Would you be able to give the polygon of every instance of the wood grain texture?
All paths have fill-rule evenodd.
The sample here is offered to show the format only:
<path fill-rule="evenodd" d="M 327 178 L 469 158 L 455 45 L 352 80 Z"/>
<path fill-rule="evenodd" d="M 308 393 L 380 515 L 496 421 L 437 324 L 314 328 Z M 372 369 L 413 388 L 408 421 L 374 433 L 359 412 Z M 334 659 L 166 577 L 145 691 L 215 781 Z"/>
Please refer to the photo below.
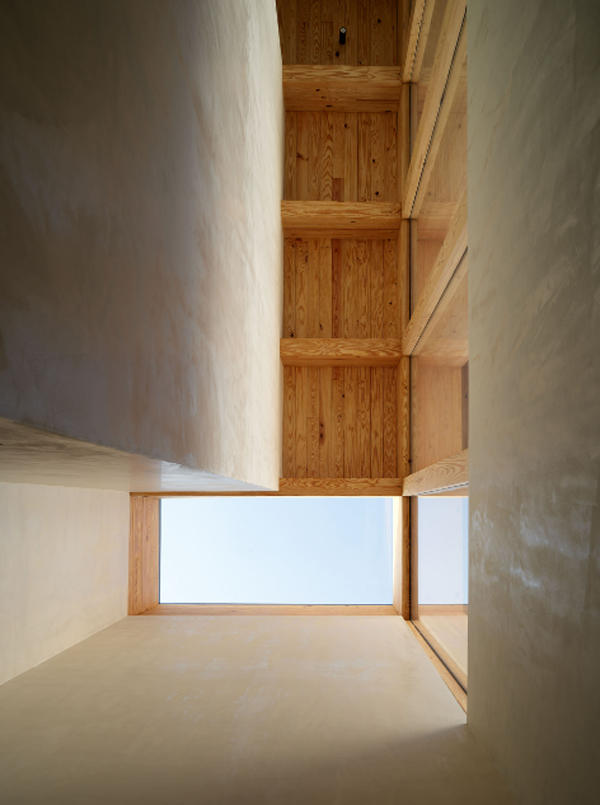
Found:
<path fill-rule="evenodd" d="M 403 82 L 419 83 L 421 69 L 427 44 L 435 4 L 435 0 L 415 0 L 412 7 L 402 73 Z"/>
<path fill-rule="evenodd" d="M 341 65 L 283 65 L 283 82 L 284 100 L 286 111 L 353 112 L 397 112 L 402 86 L 400 70 L 396 67 L 349 67 Z"/>
<path fill-rule="evenodd" d="M 187 616 L 205 617 L 224 616 L 317 616 L 398 616 L 393 606 L 379 605 L 272 605 L 215 604 L 161 604 L 143 613 L 148 616 L 160 617 Z"/>
<path fill-rule="evenodd" d="M 422 180 L 423 172 L 432 152 L 436 150 L 443 134 L 443 128 L 459 83 L 465 55 L 466 41 L 465 23 L 466 13 L 466 0 L 448 0 L 436 51 L 433 67 L 410 161 L 403 200 L 404 217 L 418 217 L 418 206 L 422 201 L 427 182 Z"/>
<path fill-rule="evenodd" d="M 401 206 L 397 203 L 364 202 L 366 203 L 315 201 L 284 201 L 282 203 L 282 221 L 285 237 L 308 238 L 380 238 L 393 239 L 397 238 L 401 219 Z"/>
<path fill-rule="evenodd" d="M 398 65 L 398 0 L 309 0 L 277 0 L 281 46 L 284 65 L 359 65 L 393 66 Z M 339 45 L 339 30 L 343 25 L 348 31 L 345 45 Z"/>
<path fill-rule="evenodd" d="M 411 358 L 411 393 L 412 403 L 411 426 L 411 465 L 413 473 L 442 459 L 457 453 L 462 449 L 462 369 L 455 367 L 423 365 L 420 358 Z"/>
<path fill-rule="evenodd" d="M 343 338 L 339 339 L 327 338 L 283 338 L 280 343 L 280 355 L 283 366 L 393 366 L 397 365 L 402 357 L 402 345 L 400 339 Z"/>
<path fill-rule="evenodd" d="M 295 148 L 293 155 L 286 151 L 285 166 L 285 199 L 305 201 L 369 201 L 398 202 L 398 149 L 405 147 L 398 135 L 398 112 L 373 113 L 305 112 L 286 112 L 286 148 Z"/>
<path fill-rule="evenodd" d="M 467 256 L 465 255 L 451 279 L 438 305 L 435 309 L 413 353 L 418 356 L 421 364 L 461 367 L 468 361 L 469 350 L 468 341 L 468 295 Z"/>
<path fill-rule="evenodd" d="M 138 615 L 157 605 L 159 601 L 159 512 L 160 502 L 158 498 L 138 495 L 131 495 L 130 500 L 129 582 L 128 615 Z"/>
<path fill-rule="evenodd" d="M 464 257 L 468 246 L 467 197 L 465 193 L 460 204 L 454 220 L 438 254 L 423 291 L 403 335 L 403 348 L 408 356 L 414 352 L 417 344 L 441 300 L 454 274 Z"/>
<path fill-rule="evenodd" d="M 291 496 L 303 495 L 324 496 L 400 496 L 402 488 L 401 480 L 397 478 L 349 478 L 328 478 L 312 479 L 284 478 L 280 479 L 279 495 Z"/>
<path fill-rule="evenodd" d="M 467 485 L 469 480 L 468 475 L 468 450 L 464 450 L 459 453 L 439 461 L 405 478 L 403 482 L 403 496 L 412 496 L 452 489 Z"/>

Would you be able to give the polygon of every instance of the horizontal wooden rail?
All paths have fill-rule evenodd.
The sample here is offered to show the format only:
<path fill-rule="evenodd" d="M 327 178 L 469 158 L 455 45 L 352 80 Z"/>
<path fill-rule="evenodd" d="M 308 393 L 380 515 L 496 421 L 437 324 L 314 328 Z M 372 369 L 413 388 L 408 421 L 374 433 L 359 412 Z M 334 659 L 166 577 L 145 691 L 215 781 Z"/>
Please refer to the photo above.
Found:
<path fill-rule="evenodd" d="M 355 339 L 285 338 L 280 341 L 280 354 L 282 363 L 287 366 L 396 366 L 402 358 L 402 343 L 400 339 L 366 339 Z"/>
<path fill-rule="evenodd" d="M 402 496 L 402 479 L 398 478 L 280 478 L 278 491 L 222 492 L 156 492 L 142 493 L 148 497 L 162 498 L 179 497 L 241 497 L 252 496 L 256 497 L 277 496 Z"/>
<path fill-rule="evenodd" d="M 284 237 L 345 238 L 397 238 L 401 221 L 401 206 L 397 203 L 371 202 L 288 201 L 287 201 L 282 201 L 281 208 Z"/>
<path fill-rule="evenodd" d="M 246 616 L 280 615 L 291 616 L 386 616 L 397 616 L 398 614 L 394 607 L 389 605 L 248 605 L 218 604 L 160 604 L 154 608 L 140 614 L 151 616 Z"/>
<path fill-rule="evenodd" d="M 354 112 L 358 111 L 373 112 L 394 111 L 398 110 L 402 84 L 401 72 L 398 67 L 361 67 L 341 65 L 283 65 L 283 87 L 285 107 L 287 111 L 339 111 Z"/>
<path fill-rule="evenodd" d="M 345 478 L 280 478 L 279 495 L 348 496 L 400 496 L 402 492 L 402 480 L 397 478 L 357 478 L 353 479 Z"/>
<path fill-rule="evenodd" d="M 448 0 L 429 84 L 404 187 L 403 214 L 405 218 L 417 218 L 425 196 L 431 173 L 456 92 L 459 86 L 462 68 L 466 55 L 466 0 Z"/>
<path fill-rule="evenodd" d="M 469 480 L 468 473 L 468 449 L 450 457 L 439 461 L 415 473 L 404 478 L 402 496 L 411 496 L 428 494 L 445 490 L 451 490 L 468 485 Z"/>
<path fill-rule="evenodd" d="M 465 194 L 462 200 L 438 255 L 421 296 L 411 317 L 402 339 L 404 354 L 409 355 L 417 352 L 417 344 L 433 316 L 442 299 L 447 288 L 465 255 L 468 245 L 467 206 L 467 195 Z M 443 307 L 446 307 L 463 277 L 461 273 L 455 280 L 448 296 L 444 301 Z M 466 271 L 466 261 L 463 269 Z"/>

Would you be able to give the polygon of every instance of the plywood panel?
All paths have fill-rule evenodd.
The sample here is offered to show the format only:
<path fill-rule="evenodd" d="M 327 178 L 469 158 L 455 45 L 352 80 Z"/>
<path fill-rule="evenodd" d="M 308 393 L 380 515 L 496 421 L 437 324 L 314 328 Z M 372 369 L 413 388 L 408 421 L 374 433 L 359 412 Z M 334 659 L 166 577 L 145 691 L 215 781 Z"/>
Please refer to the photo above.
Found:
<path fill-rule="evenodd" d="M 413 473 L 461 451 L 462 447 L 462 370 L 458 367 L 436 366 L 422 365 L 420 358 L 411 358 L 412 416 L 412 469 Z"/>
<path fill-rule="evenodd" d="M 398 112 L 329 112 L 297 111 L 286 113 L 286 149 L 294 148 L 294 156 L 286 153 L 285 199 L 306 201 L 317 200 L 369 201 L 398 202 Z M 340 179 L 338 186 L 342 198 L 334 198 L 334 179 Z M 295 164 L 296 176 L 292 175 Z"/>
<path fill-rule="evenodd" d="M 312 64 L 387 65 L 398 65 L 398 0 L 277 0 L 278 14 L 283 60 L 285 64 Z M 339 45 L 339 30 L 343 25 L 348 31 L 345 45 Z"/>
<path fill-rule="evenodd" d="M 397 369 L 385 367 L 284 367 L 284 470 L 288 478 L 397 478 L 398 460 L 397 424 L 398 420 Z"/>
<path fill-rule="evenodd" d="M 400 338 L 398 247 L 395 240 L 347 240 L 286 238 L 284 252 L 284 338 Z"/>

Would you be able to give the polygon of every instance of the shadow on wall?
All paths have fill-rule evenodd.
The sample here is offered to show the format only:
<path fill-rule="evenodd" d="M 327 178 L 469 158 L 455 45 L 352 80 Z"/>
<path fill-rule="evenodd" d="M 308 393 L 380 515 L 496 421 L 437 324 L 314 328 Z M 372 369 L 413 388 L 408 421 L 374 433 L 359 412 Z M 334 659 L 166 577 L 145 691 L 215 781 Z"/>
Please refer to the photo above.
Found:
<path fill-rule="evenodd" d="M 90 442 L 267 486 L 276 486 L 280 456 L 280 372 L 278 350 L 281 315 L 281 237 L 280 208 L 283 156 L 281 63 L 275 7 L 261 2 L 123 2 L 55 0 L 52 4 L 3 3 L 0 12 L 0 98 L 4 128 L 0 146 L 1 262 L 6 267 L 1 284 L 0 416 Z"/>

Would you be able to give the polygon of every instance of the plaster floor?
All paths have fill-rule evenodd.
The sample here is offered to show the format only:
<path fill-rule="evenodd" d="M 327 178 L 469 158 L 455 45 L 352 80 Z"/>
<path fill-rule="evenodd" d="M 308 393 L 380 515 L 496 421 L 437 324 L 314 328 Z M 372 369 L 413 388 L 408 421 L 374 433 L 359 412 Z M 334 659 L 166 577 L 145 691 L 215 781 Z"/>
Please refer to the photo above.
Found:
<path fill-rule="evenodd" d="M 503 805 L 514 802 L 490 760 L 471 735 L 461 709 L 401 618 L 346 616 L 129 617 L 0 687 L 0 801 L 5 805 L 52 803 L 152 804 L 203 803 L 330 805 L 422 805 Z"/>

